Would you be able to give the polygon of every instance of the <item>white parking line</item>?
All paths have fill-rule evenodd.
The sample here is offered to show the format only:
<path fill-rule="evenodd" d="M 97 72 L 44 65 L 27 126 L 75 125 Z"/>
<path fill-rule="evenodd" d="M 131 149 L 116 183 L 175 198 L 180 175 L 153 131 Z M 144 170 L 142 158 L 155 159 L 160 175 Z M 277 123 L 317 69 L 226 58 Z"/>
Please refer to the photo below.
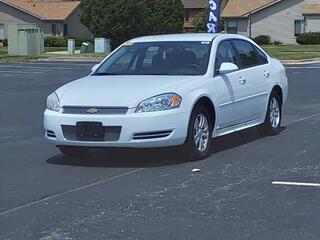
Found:
<path fill-rule="evenodd" d="M 52 66 L 54 67 L 46 66 L 24 66 L 8 65 L 0 65 L 0 68 L 11 69 L 9 68 L 20 69 L 42 69 L 63 70 L 78 70 L 85 69 L 82 67 L 62 67 Z"/>
<path fill-rule="evenodd" d="M 309 115 L 295 120 L 287 122 L 288 123 L 284 123 L 285 126 L 288 125 L 299 122 L 315 117 L 320 116 L 320 113 L 316 113 Z"/>
<path fill-rule="evenodd" d="M 124 176 L 139 172 L 145 169 L 146 168 L 140 168 L 138 169 L 137 169 L 125 172 L 121 174 L 108 178 L 95 182 L 65 191 L 65 192 L 58 193 L 38 200 L 21 205 L 17 207 L 0 212 L 0 216 L 3 216 L 21 209 L 35 205 L 39 203 L 43 202 L 62 196 L 66 195 L 70 193 L 77 192 L 94 186 L 120 178 Z"/>
<path fill-rule="evenodd" d="M 0 73 L 7 73 L 18 74 L 16 73 L 20 74 L 18 73 L 23 74 L 40 74 L 44 72 L 34 71 L 31 72 L 30 70 L 29 72 L 23 71 L 6 71 L 0 70 Z"/>
<path fill-rule="evenodd" d="M 275 185 L 282 185 L 297 186 L 301 186 L 316 187 L 320 187 L 320 183 L 311 183 L 295 182 L 287 182 L 277 181 L 273 181 L 272 184 Z"/>

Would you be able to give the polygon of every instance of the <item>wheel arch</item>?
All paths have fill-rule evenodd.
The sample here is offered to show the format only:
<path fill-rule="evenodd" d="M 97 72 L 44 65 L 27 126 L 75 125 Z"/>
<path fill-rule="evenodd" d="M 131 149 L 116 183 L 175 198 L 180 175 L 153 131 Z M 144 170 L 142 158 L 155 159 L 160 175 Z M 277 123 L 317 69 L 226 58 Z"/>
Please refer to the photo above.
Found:
<path fill-rule="evenodd" d="M 206 96 L 207 95 L 203 95 L 201 96 L 200 96 L 195 100 L 191 110 L 189 118 L 189 123 L 190 121 L 190 120 L 192 112 L 196 107 L 201 105 L 205 107 L 209 112 L 211 119 L 213 123 L 213 129 L 215 129 L 216 120 L 217 112 L 216 114 L 216 109 L 214 104 L 210 97 Z"/>
<path fill-rule="evenodd" d="M 281 106 L 283 103 L 283 93 L 282 89 L 279 85 L 275 85 L 272 90 L 271 93 L 271 95 L 274 91 L 275 92 L 279 95 L 281 102 Z"/>

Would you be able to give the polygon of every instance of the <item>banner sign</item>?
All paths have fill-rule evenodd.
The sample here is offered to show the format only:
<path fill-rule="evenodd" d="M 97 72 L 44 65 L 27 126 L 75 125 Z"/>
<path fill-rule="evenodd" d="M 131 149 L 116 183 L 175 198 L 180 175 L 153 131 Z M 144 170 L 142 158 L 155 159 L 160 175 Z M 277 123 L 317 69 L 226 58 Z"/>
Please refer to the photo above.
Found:
<path fill-rule="evenodd" d="M 219 31 L 220 13 L 220 6 L 221 0 L 209 0 L 208 14 L 207 25 L 206 25 L 208 34 L 209 33 L 218 33 Z"/>

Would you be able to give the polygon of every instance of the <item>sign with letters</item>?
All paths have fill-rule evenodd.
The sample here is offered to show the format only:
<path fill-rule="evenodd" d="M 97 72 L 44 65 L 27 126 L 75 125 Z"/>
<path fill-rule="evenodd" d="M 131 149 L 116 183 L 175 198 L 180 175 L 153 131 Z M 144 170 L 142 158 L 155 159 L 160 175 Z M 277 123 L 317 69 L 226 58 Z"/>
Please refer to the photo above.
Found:
<path fill-rule="evenodd" d="M 207 26 L 206 24 L 207 32 L 210 33 L 218 33 L 219 31 L 220 12 L 220 8 L 221 0 L 209 0 L 208 13 Z"/>

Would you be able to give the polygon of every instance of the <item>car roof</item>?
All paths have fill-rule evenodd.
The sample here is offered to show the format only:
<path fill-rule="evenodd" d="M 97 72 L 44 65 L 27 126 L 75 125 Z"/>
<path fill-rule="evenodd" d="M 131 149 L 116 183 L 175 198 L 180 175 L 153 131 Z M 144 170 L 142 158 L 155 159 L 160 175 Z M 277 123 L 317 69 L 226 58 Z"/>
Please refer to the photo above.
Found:
<path fill-rule="evenodd" d="M 140 37 L 130 40 L 130 42 L 136 42 L 134 43 L 145 42 L 153 42 L 172 41 L 211 41 L 217 36 L 221 34 L 207 33 L 183 33 L 181 34 L 175 34 L 157 35 Z"/>

